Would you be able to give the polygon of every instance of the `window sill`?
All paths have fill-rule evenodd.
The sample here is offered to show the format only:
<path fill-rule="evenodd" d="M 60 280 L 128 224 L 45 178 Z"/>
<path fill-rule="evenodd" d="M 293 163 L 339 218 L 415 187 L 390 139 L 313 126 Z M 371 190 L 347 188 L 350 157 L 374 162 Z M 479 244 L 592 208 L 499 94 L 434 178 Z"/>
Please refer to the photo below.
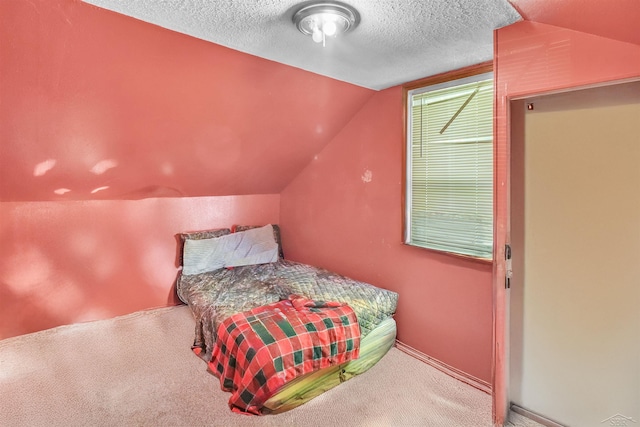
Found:
<path fill-rule="evenodd" d="M 494 258 L 489 259 L 476 257 L 452 252 L 429 248 L 404 242 L 402 243 L 406 246 L 427 251 L 431 253 L 442 255 L 476 263 L 484 265 L 493 265 L 494 261 Z"/>

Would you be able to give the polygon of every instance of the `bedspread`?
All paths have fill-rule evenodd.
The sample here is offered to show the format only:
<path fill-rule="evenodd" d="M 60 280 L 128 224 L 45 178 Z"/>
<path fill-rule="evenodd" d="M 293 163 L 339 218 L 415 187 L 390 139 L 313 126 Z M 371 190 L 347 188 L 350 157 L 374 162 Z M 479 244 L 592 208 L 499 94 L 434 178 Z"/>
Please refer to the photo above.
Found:
<path fill-rule="evenodd" d="M 177 284 L 178 296 L 189 305 L 196 319 L 195 346 L 201 348 L 200 356 L 206 361 L 210 360 L 219 325 L 231 315 L 280 301 L 293 294 L 302 296 L 317 301 L 335 301 L 348 304 L 355 312 L 360 326 L 361 336 L 365 336 L 378 324 L 395 313 L 398 297 L 397 293 L 346 277 L 324 269 L 286 260 L 279 260 L 278 262 L 259 265 L 237 267 L 233 269 L 222 269 L 207 273 L 191 275 L 180 275 Z"/>
<path fill-rule="evenodd" d="M 355 313 L 348 305 L 342 303 L 315 301 L 299 296 L 290 296 L 288 299 L 233 315 L 222 322 L 217 330 L 217 339 L 208 368 L 220 379 L 222 389 L 232 393 L 228 404 L 234 412 L 260 415 L 263 403 L 284 384 L 297 377 L 330 366 L 337 365 L 359 358 L 360 330 Z M 194 351 L 199 352 L 201 348 L 195 347 Z"/>

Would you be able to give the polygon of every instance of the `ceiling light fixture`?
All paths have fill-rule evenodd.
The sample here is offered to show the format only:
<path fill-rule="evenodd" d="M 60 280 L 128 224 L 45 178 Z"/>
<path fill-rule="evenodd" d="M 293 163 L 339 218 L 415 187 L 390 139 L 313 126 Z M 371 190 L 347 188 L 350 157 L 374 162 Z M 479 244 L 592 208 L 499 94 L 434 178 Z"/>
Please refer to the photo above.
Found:
<path fill-rule="evenodd" d="M 299 31 L 306 35 L 312 36 L 313 41 L 317 43 L 322 42 L 324 48 L 326 44 L 326 37 L 330 37 L 345 33 L 351 30 L 357 26 L 360 18 L 358 12 L 350 6 L 342 3 L 334 2 L 316 2 L 302 7 L 293 16 L 293 21 Z"/>

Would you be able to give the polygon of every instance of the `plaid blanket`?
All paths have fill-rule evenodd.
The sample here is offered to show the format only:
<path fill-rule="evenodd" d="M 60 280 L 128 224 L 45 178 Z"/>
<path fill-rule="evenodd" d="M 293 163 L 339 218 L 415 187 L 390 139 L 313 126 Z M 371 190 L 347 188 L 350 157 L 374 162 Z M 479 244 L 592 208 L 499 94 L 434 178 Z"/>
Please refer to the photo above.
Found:
<path fill-rule="evenodd" d="M 231 393 L 229 405 L 233 412 L 260 415 L 263 403 L 286 383 L 297 377 L 329 366 L 341 364 L 359 357 L 360 331 L 354 311 L 348 305 L 336 302 L 313 301 L 299 296 L 292 296 L 285 300 L 233 315 L 220 324 L 209 368 L 220 380 L 222 389 Z"/>

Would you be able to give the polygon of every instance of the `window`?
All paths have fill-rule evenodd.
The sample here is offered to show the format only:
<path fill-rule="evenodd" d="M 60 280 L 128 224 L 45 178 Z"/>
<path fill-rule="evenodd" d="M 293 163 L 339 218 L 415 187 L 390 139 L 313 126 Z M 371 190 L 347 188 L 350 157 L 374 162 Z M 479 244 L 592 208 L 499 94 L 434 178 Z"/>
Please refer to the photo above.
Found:
<path fill-rule="evenodd" d="M 435 250 L 489 260 L 493 258 L 493 74 L 489 72 L 431 85 L 412 88 L 406 92 L 407 105 L 406 194 L 405 243 Z"/>

